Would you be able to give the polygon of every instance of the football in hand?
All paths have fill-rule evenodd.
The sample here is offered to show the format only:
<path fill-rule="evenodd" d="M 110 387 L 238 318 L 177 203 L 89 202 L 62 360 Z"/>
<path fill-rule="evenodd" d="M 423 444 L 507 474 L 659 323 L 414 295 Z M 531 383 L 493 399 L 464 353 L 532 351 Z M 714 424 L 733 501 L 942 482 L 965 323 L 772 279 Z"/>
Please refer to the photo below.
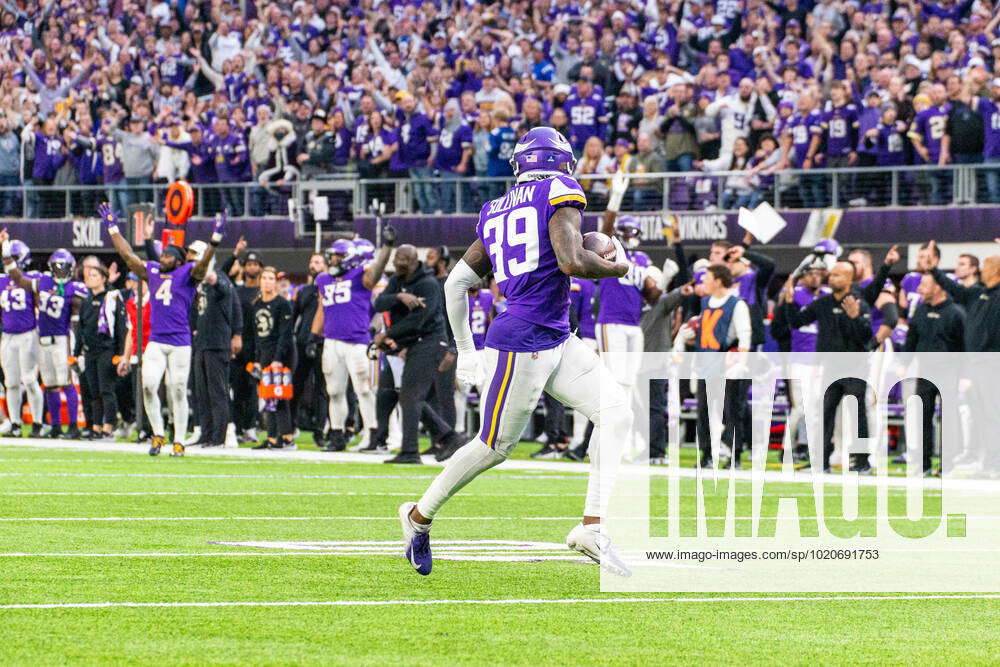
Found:
<path fill-rule="evenodd" d="M 592 252 L 609 261 L 615 261 L 616 255 L 616 248 L 609 236 L 600 232 L 589 232 L 583 235 L 583 247 Z"/>

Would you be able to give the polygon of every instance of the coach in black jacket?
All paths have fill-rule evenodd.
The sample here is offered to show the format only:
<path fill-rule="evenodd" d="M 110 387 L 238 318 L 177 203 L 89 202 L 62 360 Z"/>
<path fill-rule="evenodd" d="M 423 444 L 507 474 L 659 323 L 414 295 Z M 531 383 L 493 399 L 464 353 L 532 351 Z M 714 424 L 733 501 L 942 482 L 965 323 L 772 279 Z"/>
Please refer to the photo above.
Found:
<path fill-rule="evenodd" d="M 389 313 L 391 325 L 375 337 L 374 342 L 376 346 L 391 353 L 405 353 L 405 363 L 399 389 L 399 403 L 402 409 L 402 442 L 400 454 L 386 461 L 388 463 L 421 463 L 418 448 L 418 428 L 421 417 L 431 434 L 433 443 L 444 442 L 450 447 L 455 444 L 456 434 L 427 403 L 426 398 L 433 384 L 437 368 L 448 349 L 444 316 L 444 293 L 432 270 L 419 261 L 414 246 L 407 244 L 398 247 L 394 257 L 395 275 L 390 279 L 387 287 L 374 302 L 374 310 Z"/>
<path fill-rule="evenodd" d="M 840 261 L 830 270 L 829 285 L 833 292 L 820 297 L 800 310 L 792 300 L 793 276 L 790 276 L 781 297 L 784 314 L 789 326 L 794 329 L 817 321 L 818 327 L 816 352 L 865 352 L 872 337 L 870 308 L 854 288 L 855 268 L 850 262 Z M 823 398 L 824 434 L 823 471 L 829 472 L 832 451 L 836 411 L 845 395 L 854 395 L 858 403 L 858 434 L 860 438 L 868 438 L 865 395 L 866 383 L 858 378 L 840 378 L 829 384 Z M 866 455 L 858 455 L 851 469 L 861 473 L 871 472 Z"/>
<path fill-rule="evenodd" d="M 308 266 L 309 282 L 299 289 L 293 303 L 293 323 L 298 362 L 293 373 L 293 395 L 291 407 L 293 426 L 313 432 L 314 442 L 321 444 L 327 413 L 327 398 L 325 392 L 325 381 L 320 363 L 322 351 L 319 345 L 309 346 L 313 340 L 311 328 L 320 300 L 315 282 L 316 276 L 327 271 L 328 266 L 323 253 L 314 253 L 310 258 Z"/>
<path fill-rule="evenodd" d="M 953 301 L 931 275 L 925 273 L 918 288 L 922 301 L 910 321 L 904 349 L 908 352 L 964 352 L 965 311 Z M 915 394 L 920 397 L 922 405 L 922 445 L 923 471 L 926 476 L 932 474 L 931 457 L 933 452 L 934 432 L 933 420 L 936 402 L 940 394 L 939 389 L 931 382 L 918 377 L 915 382 Z M 911 440 L 908 433 L 907 442 L 916 442 Z"/>
<path fill-rule="evenodd" d="M 233 284 L 225 274 L 213 269 L 198 286 L 192 309 L 193 331 L 192 342 L 195 404 L 201 430 L 201 436 L 197 444 L 205 446 L 221 446 L 225 440 L 226 430 L 230 420 L 230 363 L 242 346 L 243 322 L 242 309 Z"/>

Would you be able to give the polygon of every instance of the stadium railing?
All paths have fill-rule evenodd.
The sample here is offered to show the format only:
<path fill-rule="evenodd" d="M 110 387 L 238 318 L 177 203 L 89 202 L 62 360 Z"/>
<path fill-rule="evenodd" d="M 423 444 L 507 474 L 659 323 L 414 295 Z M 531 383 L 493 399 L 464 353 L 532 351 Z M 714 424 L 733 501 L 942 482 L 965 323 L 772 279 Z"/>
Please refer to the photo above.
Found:
<path fill-rule="evenodd" d="M 986 206 L 1000 204 L 1000 163 L 968 165 L 786 170 L 767 176 L 749 176 L 747 172 L 690 172 L 626 174 L 631 182 L 620 210 L 627 211 L 670 211 L 731 210 L 765 201 L 780 209 L 871 207 L 914 208 L 932 206 Z M 233 218 L 282 218 L 294 220 L 310 228 L 318 211 L 314 197 L 326 196 L 327 220 L 347 221 L 370 212 L 373 200 L 382 202 L 385 213 L 397 215 L 477 214 L 481 203 L 501 194 L 514 183 L 512 178 L 361 179 L 341 172 L 267 188 L 255 182 L 192 184 L 196 195 L 194 218 L 210 217 L 225 207 Z M 93 216 L 97 204 L 104 201 L 120 204 L 146 202 L 161 210 L 168 183 L 133 185 L 62 185 L 41 187 L 28 184 L 0 187 L 0 217 L 54 220 Z M 588 210 L 604 211 L 610 184 L 609 175 L 579 175 L 588 193 Z"/>

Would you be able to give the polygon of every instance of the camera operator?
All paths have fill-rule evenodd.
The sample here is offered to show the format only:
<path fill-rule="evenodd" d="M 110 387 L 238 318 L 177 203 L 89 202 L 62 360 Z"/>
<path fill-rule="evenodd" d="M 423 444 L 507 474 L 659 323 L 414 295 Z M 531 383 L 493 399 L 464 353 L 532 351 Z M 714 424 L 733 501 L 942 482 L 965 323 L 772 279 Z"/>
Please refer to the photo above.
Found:
<path fill-rule="evenodd" d="M 463 443 L 460 436 L 427 404 L 426 397 L 434 384 L 437 369 L 448 350 L 443 306 L 443 291 L 432 270 L 419 260 L 414 246 L 407 244 L 398 247 L 394 257 L 395 275 L 390 279 L 387 288 L 374 300 L 374 309 L 379 312 L 388 312 L 392 323 L 386 330 L 377 334 L 374 340 L 375 347 L 406 357 L 398 393 L 402 413 L 402 444 L 400 453 L 385 463 L 421 463 L 418 445 L 418 426 L 422 417 L 431 434 L 432 442 L 444 444 L 444 448 L 438 455 L 439 460 L 444 460 Z"/>

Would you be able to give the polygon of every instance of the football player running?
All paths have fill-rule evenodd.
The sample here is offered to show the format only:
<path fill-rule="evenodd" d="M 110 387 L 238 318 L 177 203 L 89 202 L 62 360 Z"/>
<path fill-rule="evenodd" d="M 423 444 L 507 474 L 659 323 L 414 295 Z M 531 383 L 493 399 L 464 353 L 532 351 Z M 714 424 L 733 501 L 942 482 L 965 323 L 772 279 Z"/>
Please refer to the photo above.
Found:
<path fill-rule="evenodd" d="M 158 261 L 142 261 L 133 251 L 129 243 L 119 232 L 117 216 L 105 202 L 98 210 L 116 250 L 132 272 L 147 283 L 151 295 L 150 338 L 144 353 L 141 372 L 144 404 L 153 434 L 149 455 L 157 456 L 165 444 L 164 427 L 158 390 L 165 374 L 167 379 L 167 396 L 174 427 L 172 456 L 183 456 L 189 413 L 187 389 L 191 363 L 191 333 L 189 314 L 198 283 L 205 277 L 212 263 L 215 251 L 223 236 L 225 225 L 225 214 L 217 214 L 208 249 L 197 262 L 187 262 L 185 249 L 174 245 L 165 246 Z"/>
<path fill-rule="evenodd" d="M 0 309 L 2 313 L 3 334 L 0 340 L 0 359 L 5 377 L 7 406 L 11 421 L 0 426 L 0 431 L 9 437 L 21 437 L 22 395 L 26 393 L 33 421 L 30 436 L 39 437 L 42 433 L 43 395 L 38 380 L 39 341 L 35 293 L 30 282 L 40 279 L 41 273 L 26 271 L 30 261 L 30 249 L 23 241 L 4 238 L 0 250 L 5 272 L 0 278 Z M 16 271 L 27 281 L 28 287 L 20 285 L 11 274 Z"/>
<path fill-rule="evenodd" d="M 610 450 L 625 440 L 632 419 L 630 405 L 620 391 L 604 397 L 594 388 L 618 386 L 593 349 L 569 332 L 570 275 L 593 279 L 624 276 L 629 268 L 623 246 L 615 239 L 616 261 L 609 261 L 584 248 L 580 228 L 586 198 L 578 183 L 571 177 L 576 162 L 569 142 L 551 127 L 536 127 L 525 134 L 515 146 L 511 161 L 517 182 L 511 190 L 481 207 L 476 239 L 450 274 L 445 286 L 447 310 L 458 350 L 457 381 L 483 387 L 482 428 L 478 436 L 457 451 L 418 502 L 405 502 L 399 509 L 406 555 L 411 565 L 424 576 L 433 569 L 429 535 L 432 521 L 444 503 L 475 477 L 505 460 L 518 442 L 543 390 L 595 423 L 595 437 L 583 519 L 567 536 L 567 546 L 590 557 L 608 571 L 627 577 L 629 568 L 617 555 L 600 525 L 608 505 L 607 481 L 621 453 Z M 491 324 L 486 337 L 485 369 L 475 347 L 469 320 L 468 290 L 491 270 L 508 306 Z M 606 467 L 600 471 L 599 460 L 605 459 Z"/>

